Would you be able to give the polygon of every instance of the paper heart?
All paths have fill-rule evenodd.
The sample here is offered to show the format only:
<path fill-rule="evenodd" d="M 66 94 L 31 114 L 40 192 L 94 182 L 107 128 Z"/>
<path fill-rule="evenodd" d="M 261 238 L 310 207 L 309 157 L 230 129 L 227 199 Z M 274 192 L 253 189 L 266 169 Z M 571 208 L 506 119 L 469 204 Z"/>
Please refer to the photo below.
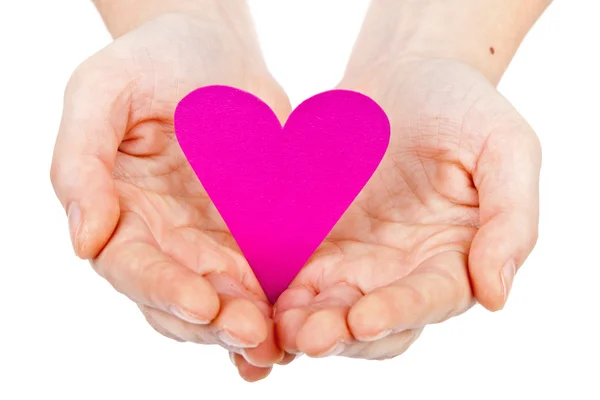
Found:
<path fill-rule="evenodd" d="M 274 303 L 313 254 L 374 173 L 384 155 L 390 139 L 390 126 L 387 116 L 375 101 L 360 93 L 344 90 L 334 90 L 321 93 L 305 101 L 294 110 L 283 127 L 270 107 L 252 94 L 228 86 L 208 86 L 193 91 L 178 104 L 175 114 L 175 132 L 183 152 L 247 260 L 270 301 Z"/>

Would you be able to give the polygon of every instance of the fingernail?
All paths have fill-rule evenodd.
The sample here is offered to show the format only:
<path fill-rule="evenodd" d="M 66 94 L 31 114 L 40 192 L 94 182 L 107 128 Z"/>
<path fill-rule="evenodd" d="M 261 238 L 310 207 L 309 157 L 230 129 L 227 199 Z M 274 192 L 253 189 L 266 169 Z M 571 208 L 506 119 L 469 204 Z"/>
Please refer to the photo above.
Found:
<path fill-rule="evenodd" d="M 247 350 L 242 348 L 241 350 L 240 348 L 240 354 L 245 360 L 247 362 L 251 365 L 261 368 L 267 368 L 272 366 L 272 364 L 261 364 L 251 361 L 250 357 L 248 355 Z"/>
<path fill-rule="evenodd" d="M 510 260 L 504 266 L 501 272 L 501 280 L 503 287 L 504 301 L 506 302 L 509 294 L 511 290 L 513 282 L 516 272 L 516 265 L 514 261 Z"/>
<path fill-rule="evenodd" d="M 219 330 L 217 334 L 218 339 L 228 346 L 242 349 L 245 348 L 254 348 L 258 346 L 258 344 L 250 343 L 245 342 L 238 338 L 232 335 L 228 331 L 224 330 Z"/>
<path fill-rule="evenodd" d="M 386 337 L 392 333 L 392 332 L 391 328 L 390 330 L 385 330 L 376 335 L 360 338 L 360 341 L 363 342 L 371 342 L 376 341 L 382 339 Z"/>
<path fill-rule="evenodd" d="M 235 353 L 231 352 L 229 352 L 229 356 L 231 361 L 233 365 L 237 367 L 237 361 L 236 363 Z"/>
<path fill-rule="evenodd" d="M 340 342 L 341 343 L 336 343 L 336 344 L 326 351 L 320 354 L 318 357 L 324 357 L 337 356 L 343 353 L 345 349 L 345 345 L 344 344 Z"/>
<path fill-rule="evenodd" d="M 207 321 L 195 316 L 190 312 L 176 305 L 171 305 L 169 309 L 171 313 L 180 319 L 192 324 L 201 325 L 206 325 L 211 321 Z"/>
<path fill-rule="evenodd" d="M 78 203 L 74 202 L 69 205 L 67 212 L 69 231 L 72 245 L 76 254 L 78 254 L 78 234 L 80 229 L 81 221 L 81 210 Z"/>

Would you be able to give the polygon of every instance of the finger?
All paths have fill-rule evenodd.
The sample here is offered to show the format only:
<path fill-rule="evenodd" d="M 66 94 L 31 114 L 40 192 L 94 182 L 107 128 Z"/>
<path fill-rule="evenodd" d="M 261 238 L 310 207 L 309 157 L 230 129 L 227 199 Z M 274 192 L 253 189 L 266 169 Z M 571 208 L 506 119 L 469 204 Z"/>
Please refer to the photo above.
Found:
<path fill-rule="evenodd" d="M 144 306 L 145 313 L 158 327 L 158 331 L 185 341 L 201 344 L 214 344 L 219 345 L 230 351 L 241 355 L 247 363 L 259 368 L 269 368 L 283 359 L 283 353 L 276 345 L 273 332 L 273 321 L 268 321 L 261 311 L 249 300 L 223 295 L 221 299 L 221 309 L 218 317 L 210 325 L 203 325 L 191 324 L 172 315 L 156 309 L 152 309 Z"/>
<path fill-rule="evenodd" d="M 253 313 L 256 318 L 256 310 L 249 301 L 229 296 L 224 296 L 221 301 L 222 307 L 219 315 L 210 325 L 197 325 L 188 323 L 172 315 L 156 309 L 152 309 L 146 306 L 141 307 L 147 318 L 155 324 L 155 329 L 169 337 L 179 338 L 181 340 L 201 344 L 217 344 L 229 350 L 232 361 L 237 368 L 241 376 L 246 380 L 252 382 L 262 379 L 268 375 L 272 368 L 272 364 L 262 367 L 255 366 L 240 355 L 246 346 L 256 346 L 256 344 L 247 343 L 236 334 L 229 333 L 233 331 L 240 331 L 234 326 L 230 328 L 225 325 L 234 318 L 242 320 L 251 319 L 244 323 L 252 325 L 258 321 L 251 321 Z M 241 311 L 244 317 L 239 317 Z M 259 344 L 256 349 L 260 348 Z"/>
<path fill-rule="evenodd" d="M 387 286 L 376 289 L 357 301 L 349 312 L 348 319 L 348 325 L 353 335 L 357 340 L 366 342 L 378 340 L 392 333 L 421 327 L 432 323 L 436 323 L 463 312 L 473 304 L 466 264 L 466 255 L 456 251 L 451 251 L 436 255 L 423 263 L 409 275 Z"/>
<path fill-rule="evenodd" d="M 310 312 L 297 335 L 296 342 L 300 352 L 312 357 L 320 357 L 335 356 L 343 353 L 346 345 L 353 340 L 346 322 L 347 316 L 350 309 L 362 295 L 360 290 L 352 286 L 344 284 L 340 284 L 335 286 L 328 288 L 317 295 L 309 306 Z"/>
<path fill-rule="evenodd" d="M 159 330 L 182 340 L 199 344 L 218 345 L 240 354 L 242 349 L 259 346 L 259 341 L 247 340 L 243 335 L 239 335 L 239 326 L 251 324 L 264 325 L 264 319 L 260 313 L 257 315 L 254 305 L 245 299 L 223 297 L 221 301 L 221 309 L 219 315 L 212 323 L 205 325 L 190 323 L 172 314 L 146 306 L 141 306 L 144 314 L 156 324 Z M 238 317 L 241 321 L 237 321 L 237 326 L 230 326 L 226 325 L 233 317 Z M 249 312 L 243 317 L 239 318 L 240 313 L 245 311 Z"/>
<path fill-rule="evenodd" d="M 268 367 L 279 361 L 283 358 L 283 352 L 276 346 L 273 324 L 271 320 L 271 308 L 260 285 L 245 262 L 235 259 L 236 254 L 218 245 L 196 229 L 188 228 L 180 228 L 172 231 L 172 235 L 162 244 L 162 248 L 176 260 L 197 273 L 202 273 L 215 289 L 220 296 L 222 307 L 225 302 L 229 303 L 233 299 L 240 299 L 241 304 L 232 310 L 228 308 L 218 316 L 218 321 L 228 328 L 222 332 L 223 340 L 234 346 L 248 349 L 240 352 L 246 359 L 255 366 Z"/>
<path fill-rule="evenodd" d="M 352 339 L 346 323 L 347 314 L 350 307 L 363 295 L 358 289 L 346 284 L 341 284 L 328 288 L 317 295 L 309 305 L 304 308 L 306 315 L 304 321 L 296 332 L 288 332 L 289 337 L 295 336 L 296 348 L 298 352 L 303 353 L 311 357 L 323 357 L 339 355 L 343 352 L 345 347 Z"/>
<path fill-rule="evenodd" d="M 271 319 L 271 308 L 264 298 L 264 294 L 255 294 L 248 291 L 241 282 L 225 274 L 210 274 L 206 276 L 221 297 L 222 310 L 214 324 L 219 330 L 219 337 L 224 343 L 240 349 L 239 353 L 252 365 L 260 367 L 268 367 L 282 360 L 284 353 L 277 345 L 275 338 L 274 325 Z"/>
<path fill-rule="evenodd" d="M 269 375 L 272 370 L 272 366 L 264 368 L 255 366 L 247 362 L 243 357 L 236 353 L 230 352 L 230 357 L 232 362 L 238 370 L 238 372 L 243 379 L 249 382 L 255 382 L 261 380 L 265 378 Z"/>
<path fill-rule="evenodd" d="M 274 324 L 272 320 L 265 318 L 265 321 L 267 325 L 267 338 L 254 348 L 242 348 L 240 354 L 251 364 L 258 367 L 269 367 L 282 361 L 284 357 L 284 351 L 279 348 L 276 341 Z"/>
<path fill-rule="evenodd" d="M 258 308 L 251 301 L 241 298 L 221 295 L 221 310 L 218 316 L 213 323 L 212 326 L 219 341 L 226 346 L 239 349 L 250 348 L 256 348 L 268 338 L 268 327 L 264 316 Z"/>
<path fill-rule="evenodd" d="M 249 88 L 249 91 L 259 98 L 268 105 L 277 117 L 280 123 L 284 125 L 292 111 L 292 106 L 290 101 L 282 86 L 271 77 L 263 81 L 271 82 L 268 87 L 262 85 Z"/>
<path fill-rule="evenodd" d="M 285 353 L 285 354 L 282 360 L 276 364 L 281 365 L 283 366 L 289 364 L 301 356 L 301 354 L 297 354 Z"/>
<path fill-rule="evenodd" d="M 119 206 L 113 183 L 112 172 L 119 145 L 126 131 L 129 111 L 128 77 L 112 72 L 115 68 L 90 67 L 89 61 L 76 71 L 68 84 L 65 97 L 63 114 L 55 146 L 51 169 L 51 180 L 56 194 L 67 212 L 71 237 L 74 249 L 77 255 L 85 259 L 95 257 L 106 243 L 115 228 L 119 215 Z"/>
<path fill-rule="evenodd" d="M 176 261 L 197 273 L 201 275 L 218 274 L 214 276 L 228 277 L 225 282 L 215 281 L 215 285 L 219 285 L 221 292 L 257 300 L 261 307 L 268 305 L 266 296 L 260 284 L 256 278 L 243 255 L 239 251 L 235 251 L 220 244 L 205 232 L 191 226 L 183 226 L 169 230 L 161 239 L 161 249 Z"/>
<path fill-rule="evenodd" d="M 127 211 L 122 216 L 112 239 L 92 264 L 97 272 L 106 279 L 118 291 L 139 304 L 143 304 L 172 314 L 183 320 L 195 324 L 209 324 L 219 313 L 219 298 L 213 287 L 206 279 L 172 260 L 160 251 L 144 221 L 136 214 Z"/>
<path fill-rule="evenodd" d="M 198 325 L 187 322 L 169 313 L 144 305 L 139 306 L 147 320 L 154 329 L 165 336 L 179 339 L 179 341 L 196 343 L 197 344 L 219 344 L 213 329 L 207 325 Z"/>
<path fill-rule="evenodd" d="M 480 204 L 480 227 L 472 243 L 469 259 L 469 269 L 472 280 L 475 296 L 480 303 L 489 310 L 499 310 L 504 306 L 511 288 L 515 273 L 529 255 L 536 243 L 538 234 L 539 206 L 539 181 L 541 162 L 541 150 L 538 138 L 525 121 L 520 120 L 513 125 L 495 130 L 489 137 L 474 172 L 474 182 L 479 194 Z"/>
<path fill-rule="evenodd" d="M 297 346 L 296 341 L 297 333 L 301 328 L 309 313 L 308 306 L 313 300 L 317 293 L 308 286 L 291 287 L 282 293 L 278 299 L 274 307 L 273 318 L 275 322 L 276 337 L 280 347 L 287 352 L 294 355 L 300 353 Z"/>
<path fill-rule="evenodd" d="M 412 329 L 389 335 L 373 342 L 355 342 L 348 346 L 341 356 L 353 358 L 372 360 L 383 360 L 396 357 L 404 353 L 419 337 L 423 329 Z"/>

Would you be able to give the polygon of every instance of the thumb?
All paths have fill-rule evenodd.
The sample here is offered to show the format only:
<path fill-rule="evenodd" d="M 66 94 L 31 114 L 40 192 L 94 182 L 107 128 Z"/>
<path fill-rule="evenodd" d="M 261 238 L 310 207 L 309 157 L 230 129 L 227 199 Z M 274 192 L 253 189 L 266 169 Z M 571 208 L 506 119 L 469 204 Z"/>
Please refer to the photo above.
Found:
<path fill-rule="evenodd" d="M 525 121 L 518 115 L 509 122 L 495 129 L 488 137 L 473 174 L 474 182 L 479 194 L 480 228 L 474 238 L 469 257 L 469 270 L 476 299 L 487 309 L 494 311 L 504 308 L 516 272 L 531 252 L 537 240 L 539 213 L 539 179 L 541 164 L 541 148 L 537 136 Z"/>
<path fill-rule="evenodd" d="M 51 180 L 56 194 L 67 213 L 71 238 L 75 252 L 80 257 L 86 259 L 95 257 L 104 246 L 114 230 L 120 214 L 118 200 L 113 183 L 112 172 L 118 148 L 125 132 L 129 107 L 129 97 L 123 94 L 128 93 L 126 81 L 109 70 L 84 64 L 76 70 L 68 84 L 65 94 L 63 114 L 54 150 L 51 169 Z"/>

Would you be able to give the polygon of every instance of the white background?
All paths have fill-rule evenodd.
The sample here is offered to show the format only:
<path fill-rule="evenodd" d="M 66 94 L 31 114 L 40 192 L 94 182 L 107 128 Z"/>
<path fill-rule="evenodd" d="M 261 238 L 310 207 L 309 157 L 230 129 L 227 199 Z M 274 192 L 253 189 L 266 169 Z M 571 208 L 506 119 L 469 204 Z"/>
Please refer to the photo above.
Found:
<path fill-rule="evenodd" d="M 176 343 L 157 335 L 145 322 L 135 306 L 108 286 L 86 263 L 72 256 L 64 213 L 53 194 L 48 177 L 51 153 L 60 118 L 63 89 L 73 69 L 85 58 L 111 41 L 90 1 L 78 0 L 43 1 L 1 0 L 0 13 L 0 399 L 185 399 L 200 398 L 287 399 L 326 398 L 482 399 L 600 399 L 600 259 L 600 178 L 600 60 L 600 5 L 597 1 L 557 0 L 529 34 L 499 88 L 525 116 L 541 137 L 544 151 L 540 237 L 537 247 L 517 278 L 506 310 L 492 315 L 479 307 L 454 320 L 429 328 L 406 354 L 390 362 L 366 362 L 342 358 L 315 360 L 304 357 L 289 366 L 276 368 L 268 380 L 250 385 L 239 379 L 225 351 L 218 348 Z M 362 0 L 258 0 L 251 2 L 269 65 L 296 104 L 313 94 L 330 88 L 338 82 L 368 2 Z"/>

